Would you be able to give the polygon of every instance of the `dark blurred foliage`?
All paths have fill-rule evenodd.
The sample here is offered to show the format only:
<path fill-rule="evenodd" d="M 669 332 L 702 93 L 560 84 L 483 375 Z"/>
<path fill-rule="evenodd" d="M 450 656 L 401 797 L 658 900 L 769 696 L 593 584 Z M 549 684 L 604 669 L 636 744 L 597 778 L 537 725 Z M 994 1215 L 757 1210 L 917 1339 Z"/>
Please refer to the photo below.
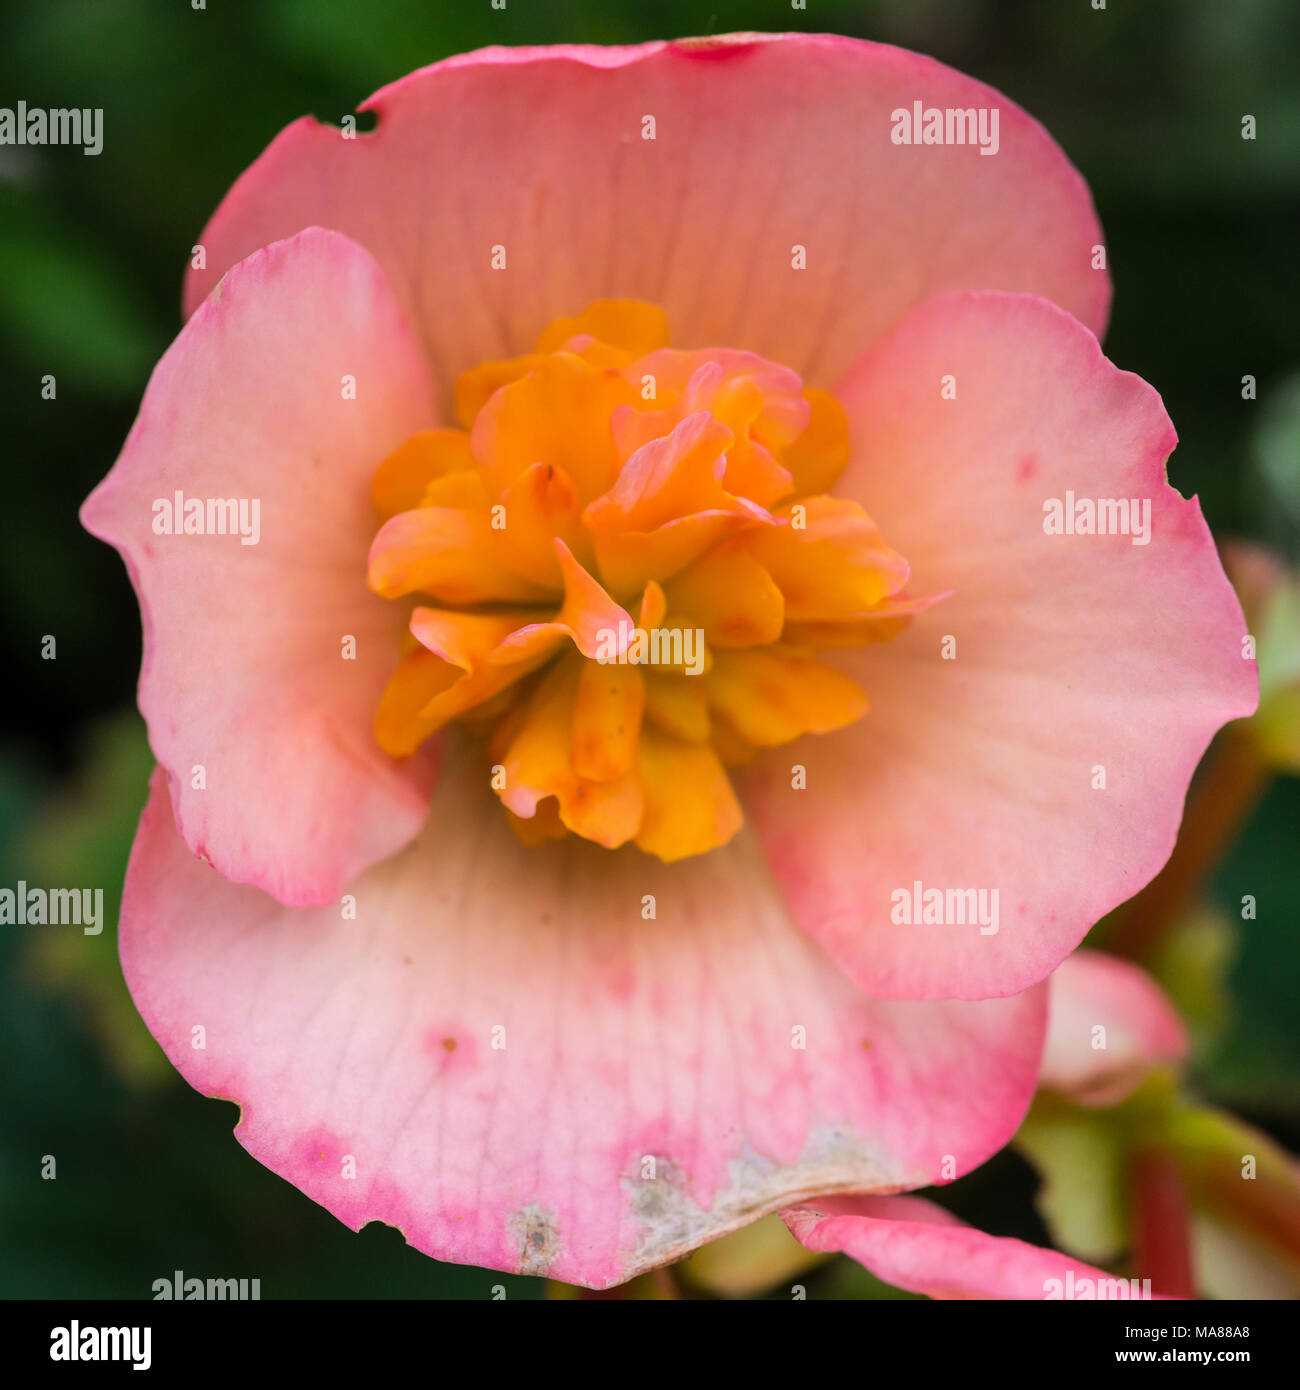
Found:
<path fill-rule="evenodd" d="M 124 999 L 111 920 L 150 759 L 130 709 L 139 659 L 138 610 L 117 556 L 79 530 L 75 511 L 125 440 L 150 369 L 178 329 L 180 281 L 194 239 L 232 181 L 284 125 L 305 112 L 335 122 L 374 89 L 436 58 L 493 43 L 622 42 L 744 29 L 834 31 L 915 47 L 988 82 L 1038 116 L 1089 180 L 1107 235 L 1116 294 L 1107 354 L 1157 386 L 1182 436 L 1169 475 L 1183 493 L 1198 492 L 1215 533 L 1257 537 L 1295 560 L 1300 552 L 1300 237 L 1300 6 L 1286 0 L 1084 0 L 809 0 L 805 11 L 776 0 L 659 0 L 643 6 L 584 0 L 545 3 L 424 0 L 211 0 L 198 12 L 185 0 L 6 0 L 0 20 L 0 105 L 103 107 L 106 143 L 96 159 L 72 149 L 0 149 L 0 430 L 8 455 L 0 520 L 0 602 L 11 721 L 0 744 L 0 879 L 104 884 L 110 920 L 104 935 L 33 945 L 14 927 L 0 938 L 0 1296 L 143 1296 L 173 1270 L 262 1278 L 263 1296 L 483 1297 L 499 1282 L 515 1297 L 537 1296 L 538 1282 L 435 1264 L 405 1247 L 398 1232 L 376 1225 L 357 1236 L 246 1156 L 231 1137 L 235 1108 L 199 1097 L 174 1077 Z M 1199 1087 L 1300 1148 L 1300 1033 L 1294 1022 L 1300 987 L 1300 784 L 1278 781 L 1215 881 L 1224 907 L 1253 892 L 1261 913 L 1235 944 L 1219 1041 L 1197 1057 Z M 1045 1239 L 1030 1203 L 1035 1176 L 1009 1152 L 944 1192 L 944 1200 L 985 1230 Z M 840 1259 L 807 1276 L 810 1296 L 890 1296 L 861 1270 Z M 39 1180 L 41 1155 L 58 1156 L 58 1181 Z M 43 374 L 58 377 L 57 401 L 40 399 Z M 1244 374 L 1257 377 L 1259 400 L 1241 400 Z M 1242 115 L 1256 116 L 1258 139 L 1241 139 Z M 57 660 L 40 659 L 44 635 L 57 637 Z"/>

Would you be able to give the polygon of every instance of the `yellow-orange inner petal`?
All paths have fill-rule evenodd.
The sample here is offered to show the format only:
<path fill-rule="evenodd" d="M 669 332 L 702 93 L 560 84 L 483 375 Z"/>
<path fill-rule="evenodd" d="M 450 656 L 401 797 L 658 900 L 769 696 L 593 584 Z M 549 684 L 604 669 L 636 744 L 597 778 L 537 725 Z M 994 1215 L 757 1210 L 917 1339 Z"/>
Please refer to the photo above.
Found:
<path fill-rule="evenodd" d="M 906 593 L 907 568 L 857 500 L 828 495 L 849 458 L 848 424 L 839 403 L 780 365 L 734 349 L 670 349 L 663 311 L 638 301 L 603 300 L 545 327 L 530 353 L 472 368 L 457 383 L 454 414 L 462 427 L 423 430 L 378 464 L 371 492 L 380 525 L 369 559 L 369 586 L 383 598 L 410 603 L 409 635 L 376 713 L 376 737 L 388 753 L 404 758 L 453 720 L 481 740 L 484 772 L 521 840 L 532 845 L 573 833 L 610 848 L 629 843 L 668 862 L 707 851 L 730 840 L 744 820 L 727 771 L 803 735 L 829 735 L 867 714 L 867 696 L 833 661 L 836 648 L 890 640 L 939 596 L 916 599 Z"/>

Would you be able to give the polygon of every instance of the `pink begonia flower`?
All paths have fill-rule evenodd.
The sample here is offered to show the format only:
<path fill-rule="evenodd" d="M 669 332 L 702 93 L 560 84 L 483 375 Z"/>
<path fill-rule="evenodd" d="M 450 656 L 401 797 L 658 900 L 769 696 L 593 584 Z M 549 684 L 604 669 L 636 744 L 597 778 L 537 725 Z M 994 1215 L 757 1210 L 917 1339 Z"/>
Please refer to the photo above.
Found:
<path fill-rule="evenodd" d="M 204 232 L 185 294 L 190 320 L 155 372 L 121 459 L 83 508 L 86 526 L 121 550 L 142 603 L 146 645 L 139 697 L 159 764 L 127 877 L 121 923 L 124 972 L 147 1024 L 193 1086 L 240 1102 L 243 1146 L 354 1228 L 378 1218 L 434 1256 L 605 1287 L 797 1200 L 829 1192 L 897 1192 L 975 1167 L 1007 1141 L 1032 1097 L 1044 1027 L 1044 979 L 1099 916 L 1146 883 L 1170 852 L 1190 774 L 1216 728 L 1254 707 L 1255 669 L 1241 657 L 1242 618 L 1198 508 L 1163 479 L 1175 434 L 1155 392 L 1100 353 L 1110 290 L 1088 189 L 1039 125 L 992 90 L 915 54 L 837 37 L 751 35 L 634 47 L 488 50 L 432 65 L 373 97 L 378 129 L 362 135 L 299 120 L 241 177 Z M 1068 497 L 1149 503 L 1149 536 L 1049 534 L 1044 512 Z M 998 146 L 898 142 L 913 109 L 997 113 Z M 224 535 L 208 498 L 259 502 L 259 534 Z M 971 914 L 945 927 L 929 913 L 935 889 Z"/>

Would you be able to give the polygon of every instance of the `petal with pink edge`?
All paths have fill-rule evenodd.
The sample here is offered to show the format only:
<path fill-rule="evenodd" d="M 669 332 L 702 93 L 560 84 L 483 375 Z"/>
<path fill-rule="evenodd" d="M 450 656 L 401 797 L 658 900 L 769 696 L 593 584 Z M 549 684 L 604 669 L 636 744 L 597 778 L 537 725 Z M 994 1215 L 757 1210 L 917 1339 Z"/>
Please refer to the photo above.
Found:
<path fill-rule="evenodd" d="M 810 1250 L 844 1252 L 891 1286 L 941 1299 L 1040 1300 L 1070 1298 L 1137 1298 L 1132 1281 L 1119 1278 L 1056 1251 L 1040 1248 L 1014 1238 L 992 1236 L 965 1225 L 945 1209 L 925 1199 L 911 1196 L 891 1197 L 850 1196 L 821 1199 L 787 1209 L 782 1215 L 794 1236 Z"/>
<path fill-rule="evenodd" d="M 1053 973 L 1049 982 L 1049 1021 L 1040 1084 L 1085 1105 L 1108 1106 L 1117 1103 L 1133 1090 L 1155 1065 L 1182 1061 L 1189 1046 L 1187 1030 L 1168 997 L 1138 964 L 1090 949 L 1073 952 Z"/>
<path fill-rule="evenodd" d="M 425 817 L 432 767 L 428 756 L 399 767 L 379 748 L 373 729 L 376 707 L 398 655 L 406 613 L 371 594 L 366 585 L 367 553 L 378 522 L 369 491 L 375 468 L 399 443 L 431 422 L 431 384 L 421 355 L 375 260 L 347 237 L 317 228 L 254 255 L 233 269 L 164 355 L 149 382 L 137 421 L 113 469 L 82 507 L 82 524 L 121 551 L 140 601 L 145 634 L 139 700 L 155 754 L 169 775 L 176 821 L 189 846 L 231 879 L 255 883 L 284 901 L 302 905 L 333 900 L 355 873 L 409 841 Z M 197 502 L 206 528 L 210 499 L 245 501 L 246 534 L 161 534 L 154 529 Z"/>
<path fill-rule="evenodd" d="M 138 1007 L 173 1062 L 197 1089 L 242 1105 L 237 1137 L 252 1154 L 355 1229 L 374 1219 L 399 1227 L 413 1246 L 437 1258 L 533 1273 L 597 1287 L 619 1282 L 774 1209 L 827 1190 L 895 1190 L 935 1180 L 948 1153 L 965 1172 L 1008 1140 L 1030 1100 L 1043 1036 L 1045 989 L 998 1001 L 925 1003 L 866 1000 L 786 917 L 750 834 L 710 854 L 669 866 L 633 850 L 609 851 L 575 840 L 525 849 L 509 829 L 482 766 L 449 747 L 425 832 L 412 846 L 351 884 L 355 918 L 337 906 L 288 910 L 257 889 L 227 883 L 187 851 L 171 824 L 165 779 L 157 775 L 129 867 L 121 923 L 123 968 Z M 205 1028 L 205 1049 L 191 1046 L 194 1026 Z"/>
<path fill-rule="evenodd" d="M 891 643 L 835 655 L 866 693 L 872 710 L 861 722 L 824 740 L 804 739 L 779 761 L 757 762 L 744 783 L 746 804 L 796 918 L 867 993 L 890 997 L 985 997 L 1016 991 L 1049 974 L 1101 916 L 1149 882 L 1172 850 L 1191 773 L 1215 730 L 1256 707 L 1256 668 L 1242 657 L 1243 619 L 1196 501 L 1184 499 L 1165 481 L 1164 464 L 1176 437 L 1154 389 L 1108 362 L 1093 335 L 1060 309 L 1035 297 L 991 293 L 948 296 L 923 306 L 852 371 L 838 389 L 851 423 L 852 460 L 836 491 L 859 500 L 909 565 L 913 593 L 953 592 Z M 1078 499 L 1137 499 L 1136 529 L 1149 503 L 1147 544 L 1133 534 L 1048 534 L 1045 527 L 1070 492 Z M 806 789 L 792 790 L 791 763 L 806 767 Z M 956 398 L 940 396 L 951 376 Z"/>
<path fill-rule="evenodd" d="M 938 292 L 985 288 L 1035 292 L 1053 299 L 1100 333 L 1111 295 L 1107 273 L 1091 266 L 1102 236 L 1086 186 L 1042 126 L 995 91 L 922 55 L 835 35 L 745 35 L 625 48 L 492 48 L 436 63 L 382 90 L 364 105 L 378 114 L 378 129 L 351 140 L 307 117 L 289 126 L 237 182 L 201 235 L 208 267 L 191 273 L 184 302 L 192 312 L 230 264 L 265 243 L 315 223 L 336 228 L 369 247 L 389 276 L 443 384 L 480 362 L 524 352 L 549 322 L 604 296 L 645 299 L 666 309 L 674 345 L 744 348 L 794 368 L 812 385 L 829 385 L 912 307 Z M 971 144 L 910 146 L 894 143 L 895 111 L 926 108 L 997 110 L 999 137 L 995 158 Z"/>

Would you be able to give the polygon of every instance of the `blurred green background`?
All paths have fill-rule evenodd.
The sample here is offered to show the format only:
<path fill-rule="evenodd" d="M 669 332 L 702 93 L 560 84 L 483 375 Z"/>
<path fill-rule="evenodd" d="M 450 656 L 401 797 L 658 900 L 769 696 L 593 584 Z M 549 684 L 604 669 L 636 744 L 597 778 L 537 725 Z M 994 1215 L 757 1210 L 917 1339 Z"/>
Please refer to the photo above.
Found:
<path fill-rule="evenodd" d="M 499 1282 L 515 1297 L 539 1297 L 541 1283 L 437 1264 L 406 1248 L 398 1232 L 375 1225 L 357 1236 L 245 1155 L 231 1136 L 235 1107 L 199 1097 L 174 1076 L 129 1006 L 118 970 L 112 918 L 150 761 L 132 701 L 140 654 L 137 608 L 117 555 L 79 530 L 75 511 L 125 440 L 150 369 L 178 330 L 180 283 L 191 245 L 230 184 L 283 126 L 304 112 L 335 122 L 376 88 L 436 58 L 493 43 L 624 42 L 744 29 L 834 31 L 914 47 L 992 84 L 1042 120 L 1090 182 L 1107 235 L 1116 294 L 1107 354 L 1158 387 L 1182 437 L 1169 472 L 1180 491 L 1199 494 L 1215 533 L 1263 540 L 1294 564 L 1300 551 L 1300 78 L 1300 7 L 1290 0 L 1111 0 L 1101 12 L 1084 0 L 807 0 L 807 8 L 729 0 L 620 5 L 598 0 L 420 3 L 416 0 L 212 0 L 199 12 L 183 0 L 48 0 L 6 4 L 0 23 L 0 105 L 103 107 L 106 144 L 98 159 L 68 148 L 0 149 L 0 430 L 8 455 L 0 517 L 0 599 L 10 720 L 0 745 L 0 882 L 102 883 L 110 925 L 99 938 L 0 928 L 0 1297 L 143 1297 L 171 1270 L 261 1277 L 263 1297 L 484 1297 Z M 1200 1090 L 1300 1150 L 1300 1028 L 1300 782 L 1277 780 L 1213 883 L 1223 907 L 1255 893 L 1259 920 L 1215 938 L 1227 980 L 1217 1031 L 1198 1052 L 1193 1079 Z M 1036 1179 L 1022 1159 L 1008 1153 L 944 1191 L 943 1200 L 987 1231 L 1046 1239 L 1030 1200 Z M 889 1295 L 858 1267 L 837 1259 L 806 1277 L 810 1297 Z M 41 1155 L 57 1156 L 58 1181 L 40 1180 Z M 57 376 L 57 401 L 40 399 L 43 374 Z M 1241 400 L 1244 374 L 1257 378 L 1258 400 Z M 1240 138 L 1244 114 L 1256 116 L 1258 139 Z M 45 635 L 57 638 L 57 660 L 41 659 Z"/>

